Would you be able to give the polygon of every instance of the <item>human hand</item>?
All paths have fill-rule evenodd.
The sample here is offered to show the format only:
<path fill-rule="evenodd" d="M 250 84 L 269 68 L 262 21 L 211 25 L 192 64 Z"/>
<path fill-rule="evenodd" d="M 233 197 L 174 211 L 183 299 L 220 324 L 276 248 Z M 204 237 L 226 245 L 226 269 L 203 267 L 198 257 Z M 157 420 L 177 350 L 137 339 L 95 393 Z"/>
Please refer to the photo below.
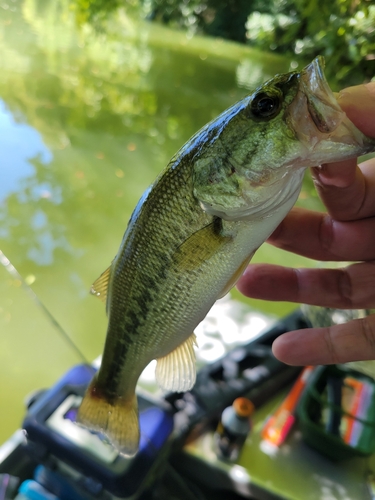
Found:
<path fill-rule="evenodd" d="M 314 212 L 295 207 L 270 237 L 268 242 L 279 248 L 320 261 L 349 261 L 356 262 L 342 269 L 297 269 L 265 264 L 251 264 L 238 283 L 238 289 L 247 296 L 260 299 L 279 301 L 289 301 L 343 309 L 375 308 L 375 158 L 357 165 L 357 159 L 323 165 L 312 169 L 312 175 L 317 190 L 327 209 L 327 213 Z M 273 344 L 273 351 L 276 357 L 286 363 L 294 365 L 325 364 L 375 359 L 375 314 L 364 318 L 329 327 L 298 330 L 281 335 Z M 375 82 L 345 89 L 338 96 L 338 102 L 354 124 L 366 135 L 375 137 Z"/>

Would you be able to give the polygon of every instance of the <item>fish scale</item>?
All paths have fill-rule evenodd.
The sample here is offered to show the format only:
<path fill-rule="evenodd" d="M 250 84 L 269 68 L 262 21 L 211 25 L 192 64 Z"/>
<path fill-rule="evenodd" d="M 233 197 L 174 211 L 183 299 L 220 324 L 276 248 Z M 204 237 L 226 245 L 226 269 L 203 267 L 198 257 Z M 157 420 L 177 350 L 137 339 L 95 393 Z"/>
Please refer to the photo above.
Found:
<path fill-rule="evenodd" d="M 167 175 L 161 176 L 141 208 L 136 224 L 131 224 L 128 229 L 125 238 L 132 241 L 131 248 L 124 244 L 126 258 L 122 259 L 122 252 L 117 256 L 114 263 L 119 262 L 109 293 L 114 299 L 109 309 L 109 329 L 114 332 L 119 329 L 124 332 L 119 337 L 129 336 L 129 346 L 134 337 L 141 335 L 140 328 L 145 325 L 145 318 L 147 317 L 147 339 L 141 347 L 145 344 L 155 344 L 152 337 L 158 335 L 158 331 L 165 320 L 166 310 L 162 316 L 160 311 L 164 303 L 169 311 L 168 303 L 162 300 L 168 294 L 159 292 L 167 278 L 168 261 L 174 250 L 188 237 L 187 232 L 184 228 L 184 213 L 190 212 L 190 228 L 195 211 L 195 221 L 197 228 L 212 218 L 207 216 L 201 211 L 197 202 L 192 195 L 188 196 L 187 183 L 191 177 L 185 162 L 181 162 L 169 169 Z M 149 304 L 156 304 L 153 299 L 157 294 L 159 299 L 155 313 L 151 312 Z M 146 278 L 150 276 L 154 284 L 152 292 Z M 107 379 L 113 379 L 113 369 L 108 369 Z M 118 304 L 116 297 L 127 298 L 123 303 Z M 142 259 L 137 258 L 138 248 L 142 248 Z M 117 346 L 109 347 L 111 354 L 117 351 Z M 108 343 L 116 343 L 112 337 L 108 337 Z M 169 203 L 163 203 L 164 196 L 169 199 Z M 181 190 L 183 190 L 183 201 L 181 202 Z M 140 351 L 134 355 L 141 356 Z M 107 360 L 103 358 L 103 366 Z M 156 312 L 156 319 L 152 320 Z M 130 357 L 132 352 L 128 350 Z M 170 249 L 169 253 L 165 250 Z"/>

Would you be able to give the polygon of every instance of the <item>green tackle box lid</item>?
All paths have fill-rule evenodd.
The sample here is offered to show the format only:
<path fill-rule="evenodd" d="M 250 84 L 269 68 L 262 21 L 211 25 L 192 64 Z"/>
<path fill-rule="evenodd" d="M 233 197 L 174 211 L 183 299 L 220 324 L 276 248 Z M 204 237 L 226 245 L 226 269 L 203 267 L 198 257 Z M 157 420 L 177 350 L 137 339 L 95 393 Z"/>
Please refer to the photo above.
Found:
<path fill-rule="evenodd" d="M 343 365 L 318 366 L 312 374 L 306 388 L 301 397 L 297 410 L 297 414 L 304 441 L 309 445 L 332 460 L 341 460 L 357 456 L 369 456 L 375 451 L 375 383 L 374 379 L 354 370 L 348 368 Z M 332 380 L 338 381 L 340 388 L 339 397 L 341 401 L 337 404 L 333 404 L 329 394 L 329 386 Z M 336 420 L 335 430 L 330 429 L 330 424 Z"/>

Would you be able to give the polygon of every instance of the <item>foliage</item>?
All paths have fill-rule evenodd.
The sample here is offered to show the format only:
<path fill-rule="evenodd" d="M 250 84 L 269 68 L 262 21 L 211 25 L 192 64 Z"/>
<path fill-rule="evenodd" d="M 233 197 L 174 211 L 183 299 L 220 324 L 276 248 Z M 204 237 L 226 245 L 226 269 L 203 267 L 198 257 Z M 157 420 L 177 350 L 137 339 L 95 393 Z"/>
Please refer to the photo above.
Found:
<path fill-rule="evenodd" d="M 327 73 L 330 78 L 335 80 L 341 85 L 348 85 L 370 80 L 375 74 L 375 5 L 373 1 L 353 0 L 334 0 L 330 3 L 323 0 L 274 0 L 267 12 L 255 11 L 249 17 L 247 24 L 247 35 L 249 43 L 263 49 L 291 55 L 298 60 L 310 60 L 318 54 L 325 56 L 327 63 Z"/>
<path fill-rule="evenodd" d="M 333 0 L 329 3 L 325 0 L 272 0 L 268 3 L 255 0 L 150 0 L 150 18 L 159 20 L 172 26 L 185 28 L 192 33 L 203 32 L 210 35 L 247 43 L 267 51 L 273 51 L 287 55 L 302 64 L 320 54 L 327 59 L 327 76 L 342 86 L 370 80 L 375 74 L 375 0 Z"/>
<path fill-rule="evenodd" d="M 246 22 L 249 15 L 261 5 L 261 0 L 145 0 L 141 1 L 135 0 L 71 0 L 71 8 L 75 11 L 78 24 L 90 23 L 99 27 L 101 22 L 112 12 L 122 6 L 128 14 L 131 13 L 167 24 L 176 28 L 185 29 L 192 35 L 198 32 L 244 43 L 246 39 Z"/>
<path fill-rule="evenodd" d="M 240 42 L 246 42 L 246 22 L 249 14 L 262 3 L 258 0 L 168 0 L 152 0 L 150 17 L 177 27 L 183 27 L 187 29 L 192 33 L 199 31 L 212 36 L 216 36 Z"/>
<path fill-rule="evenodd" d="M 70 0 L 80 24 L 87 22 L 98 25 L 111 12 L 122 6 L 128 13 L 165 23 L 173 27 L 187 30 L 190 36 L 196 33 L 202 33 L 252 45 L 263 50 L 278 52 L 293 58 L 296 66 L 304 64 L 319 54 L 325 56 L 327 63 L 327 77 L 341 86 L 368 81 L 375 76 L 375 0 L 333 0 L 329 3 L 325 0 L 272 0 L 266 3 L 259 0 L 145 0 L 141 2 L 136 0 Z"/>
<path fill-rule="evenodd" d="M 143 14 L 143 10 L 140 6 L 138 0 L 71 0 L 70 3 L 71 10 L 75 12 L 77 24 L 82 25 L 87 22 L 91 24 L 100 31 L 102 27 L 102 23 L 106 20 L 111 13 L 117 10 L 121 7 L 125 7 L 128 14 L 138 15 Z"/>

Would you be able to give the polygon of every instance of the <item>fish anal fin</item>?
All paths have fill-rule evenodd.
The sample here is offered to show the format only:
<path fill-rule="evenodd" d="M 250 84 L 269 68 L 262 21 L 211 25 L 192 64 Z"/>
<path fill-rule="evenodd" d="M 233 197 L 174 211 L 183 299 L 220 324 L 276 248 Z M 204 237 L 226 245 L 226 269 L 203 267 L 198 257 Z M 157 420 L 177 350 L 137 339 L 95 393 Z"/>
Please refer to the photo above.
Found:
<path fill-rule="evenodd" d="M 194 345 L 196 345 L 196 337 L 194 332 L 189 338 L 167 355 L 157 359 L 157 365 L 155 373 L 157 382 L 158 384 L 163 390 L 177 392 L 183 392 L 192 388 L 196 379 L 196 358 L 194 349 Z"/>
<path fill-rule="evenodd" d="M 218 297 L 219 299 L 225 296 L 235 285 L 247 267 L 249 263 L 255 252 L 254 252 L 249 256 L 247 256 L 236 271 L 231 277 L 221 292 Z"/>
<path fill-rule="evenodd" d="M 107 298 L 107 294 L 110 277 L 111 271 L 111 266 L 109 266 L 99 277 L 93 284 L 91 287 L 90 292 L 93 296 L 94 295 L 99 298 L 102 302 L 106 303 Z"/>
<path fill-rule="evenodd" d="M 137 397 L 135 395 L 130 401 L 120 397 L 110 399 L 105 397 L 102 391 L 98 390 L 96 384 L 96 378 L 95 376 L 86 392 L 78 411 L 77 418 L 77 422 L 90 430 L 100 432 L 106 436 L 112 445 L 116 449 L 125 456 L 130 457 L 135 455 L 139 447 L 140 433 L 139 429 Z"/>
<path fill-rule="evenodd" d="M 232 240 L 232 237 L 221 233 L 221 219 L 215 218 L 213 222 L 195 232 L 178 247 L 174 255 L 174 259 L 177 265 L 182 269 L 192 270 L 200 267 L 203 262 L 209 259 L 223 247 L 227 243 Z"/>

